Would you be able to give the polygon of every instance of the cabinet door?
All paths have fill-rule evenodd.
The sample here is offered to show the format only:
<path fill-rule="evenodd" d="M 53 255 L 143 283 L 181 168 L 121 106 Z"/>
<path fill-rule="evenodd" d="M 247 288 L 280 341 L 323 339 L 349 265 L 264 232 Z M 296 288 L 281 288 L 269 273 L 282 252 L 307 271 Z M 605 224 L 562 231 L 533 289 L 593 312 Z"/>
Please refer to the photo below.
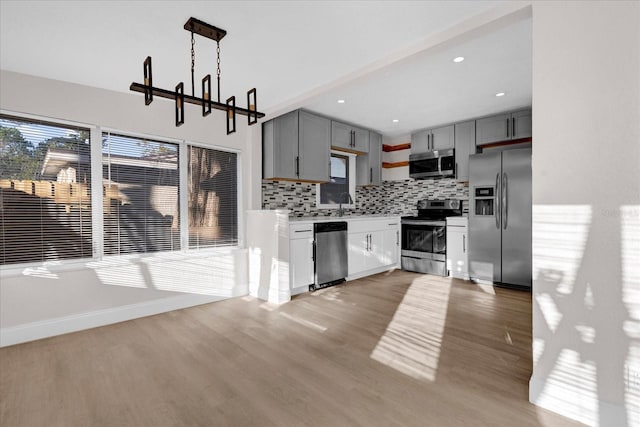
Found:
<path fill-rule="evenodd" d="M 369 162 L 369 176 L 371 185 L 381 185 L 381 169 L 382 135 L 370 131 L 369 140 L 369 152 L 368 156 Z"/>
<path fill-rule="evenodd" d="M 455 149 L 456 171 L 456 177 L 458 181 L 469 181 L 469 173 L 468 169 L 469 159 L 469 155 L 475 154 L 476 150 L 475 139 L 475 121 L 464 122 L 455 125 Z"/>
<path fill-rule="evenodd" d="M 367 270 L 377 268 L 388 264 L 384 248 L 384 231 L 373 231 L 368 233 L 369 237 L 369 248 L 367 262 Z"/>
<path fill-rule="evenodd" d="M 454 148 L 454 125 L 450 125 L 442 127 L 438 128 L 431 129 L 431 150 L 433 151 L 437 150 L 450 149 Z"/>
<path fill-rule="evenodd" d="M 274 165 L 273 174 L 275 178 L 297 179 L 298 135 L 298 111 L 294 111 L 273 119 L 273 129 Z"/>
<path fill-rule="evenodd" d="M 328 119 L 308 113 L 304 111 L 299 111 L 299 118 L 300 123 L 299 132 L 299 152 L 300 162 L 299 179 L 304 180 L 317 182 L 322 181 L 326 182 L 329 181 L 330 145 L 331 131 L 331 123 Z"/>
<path fill-rule="evenodd" d="M 424 153 L 430 151 L 430 130 L 424 130 L 411 134 L 411 154 L 415 154 Z"/>
<path fill-rule="evenodd" d="M 353 150 L 364 153 L 368 153 L 370 145 L 370 131 L 353 127 L 354 135 L 354 144 L 352 147 Z"/>
<path fill-rule="evenodd" d="M 468 278 L 468 266 L 466 248 L 467 250 L 466 233 L 457 229 L 456 227 L 447 227 L 447 249 L 446 260 L 449 276 L 464 279 Z"/>
<path fill-rule="evenodd" d="M 351 276 L 358 274 L 368 269 L 367 265 L 369 254 L 369 242 L 368 237 L 369 233 L 352 233 L 348 235 L 348 275 Z"/>
<path fill-rule="evenodd" d="M 494 116 L 488 117 L 476 120 L 476 145 L 480 145 L 507 140 L 510 139 L 511 118 L 511 114 L 501 114 Z"/>
<path fill-rule="evenodd" d="M 340 149 L 340 148 L 349 150 L 353 150 L 353 146 L 352 127 L 343 123 L 331 121 L 331 146 Z"/>
<path fill-rule="evenodd" d="M 382 136 L 372 132 L 370 134 L 370 149 L 369 153 L 356 156 L 356 184 L 360 186 L 369 185 L 381 185 L 381 162 Z"/>
<path fill-rule="evenodd" d="M 314 272 L 313 249 L 313 237 L 309 238 L 295 239 L 290 240 L 290 259 L 291 289 L 303 287 L 310 285 L 314 283 Z"/>
<path fill-rule="evenodd" d="M 400 239 L 400 231 L 398 225 L 395 226 L 383 231 L 383 265 L 391 265 L 399 263 Z"/>
<path fill-rule="evenodd" d="M 527 109 L 528 110 L 523 110 L 512 113 L 512 119 L 511 128 L 512 138 L 515 139 L 531 137 L 532 135 L 532 114 L 531 110 Z"/>

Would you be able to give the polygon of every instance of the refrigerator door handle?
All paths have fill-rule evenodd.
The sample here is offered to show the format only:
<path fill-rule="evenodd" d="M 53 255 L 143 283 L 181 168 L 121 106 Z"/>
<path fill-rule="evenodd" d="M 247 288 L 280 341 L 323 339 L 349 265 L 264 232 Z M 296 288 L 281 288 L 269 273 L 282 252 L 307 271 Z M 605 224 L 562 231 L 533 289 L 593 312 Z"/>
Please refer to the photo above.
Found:
<path fill-rule="evenodd" d="M 494 211 L 496 224 L 496 228 L 500 230 L 500 190 L 500 173 L 496 173 L 496 180 L 494 200 Z"/>
<path fill-rule="evenodd" d="M 507 227 L 508 217 L 508 181 L 506 171 L 503 175 L 502 201 L 503 209 L 504 210 L 503 217 L 503 227 L 506 231 Z"/>

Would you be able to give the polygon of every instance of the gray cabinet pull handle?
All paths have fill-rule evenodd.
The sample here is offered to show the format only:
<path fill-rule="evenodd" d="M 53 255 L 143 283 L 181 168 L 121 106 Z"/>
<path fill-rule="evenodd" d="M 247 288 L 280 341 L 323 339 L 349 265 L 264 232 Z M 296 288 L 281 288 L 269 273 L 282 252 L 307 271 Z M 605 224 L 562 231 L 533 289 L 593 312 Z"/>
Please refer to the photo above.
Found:
<path fill-rule="evenodd" d="M 466 235 L 463 234 L 463 253 L 466 253 Z"/>
<path fill-rule="evenodd" d="M 396 231 L 396 245 L 399 246 L 399 231 Z"/>
<path fill-rule="evenodd" d="M 507 227 L 508 215 L 508 184 L 506 171 L 503 175 L 503 182 L 502 197 L 503 203 L 502 201 L 504 213 L 503 216 L 503 227 L 506 231 Z"/>
<path fill-rule="evenodd" d="M 300 177 L 299 176 L 300 174 L 299 171 L 299 156 L 296 156 L 296 176 Z"/>
<path fill-rule="evenodd" d="M 516 119 L 514 116 L 512 119 L 512 137 L 514 137 L 515 139 L 516 133 Z"/>
<path fill-rule="evenodd" d="M 370 183 L 373 183 L 373 179 L 372 174 L 373 174 L 373 170 L 374 169 L 370 168 Z"/>
<path fill-rule="evenodd" d="M 506 136 L 508 139 L 510 134 L 509 131 L 509 121 L 510 121 L 508 117 L 506 120 Z"/>
<path fill-rule="evenodd" d="M 494 212 L 496 224 L 496 228 L 500 230 L 500 194 L 499 196 L 500 190 L 500 173 L 496 173 L 496 182 L 494 200 Z"/>

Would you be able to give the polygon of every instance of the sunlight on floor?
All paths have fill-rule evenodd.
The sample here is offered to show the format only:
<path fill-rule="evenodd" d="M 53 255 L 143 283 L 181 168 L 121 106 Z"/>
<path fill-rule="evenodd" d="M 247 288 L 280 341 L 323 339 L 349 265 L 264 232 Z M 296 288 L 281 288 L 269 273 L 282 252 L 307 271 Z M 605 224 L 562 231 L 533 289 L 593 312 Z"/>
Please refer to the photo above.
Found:
<path fill-rule="evenodd" d="M 325 332 L 327 329 L 326 327 L 322 326 L 310 321 L 303 319 L 300 318 L 296 316 L 293 316 L 283 312 L 280 312 L 279 315 L 285 317 L 285 318 L 301 325 L 321 332 Z"/>
<path fill-rule="evenodd" d="M 449 280 L 437 281 L 418 278 L 413 281 L 407 290 L 384 334 L 380 339 L 370 357 L 375 360 L 414 378 L 432 381 L 436 378 L 442 340 L 446 319 L 450 288 Z"/>

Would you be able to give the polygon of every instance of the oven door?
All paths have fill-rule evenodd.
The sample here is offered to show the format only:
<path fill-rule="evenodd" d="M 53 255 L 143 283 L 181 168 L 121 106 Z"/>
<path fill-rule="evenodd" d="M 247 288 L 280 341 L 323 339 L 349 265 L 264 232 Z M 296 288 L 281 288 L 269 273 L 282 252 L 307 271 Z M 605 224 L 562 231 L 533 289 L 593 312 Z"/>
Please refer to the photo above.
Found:
<path fill-rule="evenodd" d="M 431 259 L 441 261 L 446 261 L 446 221 L 410 220 L 403 220 L 401 224 L 402 236 L 402 255 L 415 258 Z"/>

